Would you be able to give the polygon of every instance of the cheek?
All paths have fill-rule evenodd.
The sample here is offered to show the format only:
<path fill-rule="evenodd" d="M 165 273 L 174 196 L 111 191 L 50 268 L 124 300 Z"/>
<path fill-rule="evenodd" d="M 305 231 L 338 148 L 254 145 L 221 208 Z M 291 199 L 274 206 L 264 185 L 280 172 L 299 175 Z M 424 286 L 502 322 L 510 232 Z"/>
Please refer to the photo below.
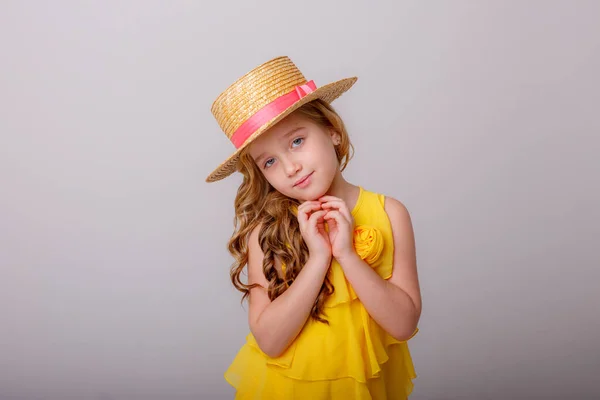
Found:
<path fill-rule="evenodd" d="M 271 173 L 269 174 L 263 174 L 268 183 L 275 187 L 277 187 L 277 179 L 275 179 L 275 175 Z"/>
<path fill-rule="evenodd" d="M 330 141 L 323 141 L 309 151 L 313 159 L 320 161 L 333 159 L 333 162 L 337 162 L 337 157 L 336 153 L 335 148 Z"/>
<path fill-rule="evenodd" d="M 328 152 L 327 156 L 331 161 L 331 165 L 333 165 L 333 167 L 337 169 L 339 165 L 339 162 L 337 158 L 337 154 L 334 146 L 332 144 L 328 150 Z"/>
<path fill-rule="evenodd" d="M 282 178 L 278 175 L 276 171 L 271 171 L 268 173 L 263 175 L 269 184 L 280 192 L 283 187 L 282 182 Z"/>

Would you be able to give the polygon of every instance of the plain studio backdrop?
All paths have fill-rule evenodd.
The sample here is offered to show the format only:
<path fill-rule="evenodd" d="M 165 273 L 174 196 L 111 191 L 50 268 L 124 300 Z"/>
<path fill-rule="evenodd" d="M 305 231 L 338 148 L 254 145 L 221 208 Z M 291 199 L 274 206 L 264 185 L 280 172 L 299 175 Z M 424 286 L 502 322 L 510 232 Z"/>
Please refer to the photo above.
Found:
<path fill-rule="evenodd" d="M 233 201 L 240 175 L 209 185 L 203 180 L 233 149 L 209 112 L 213 100 L 235 79 L 271 58 L 287 54 L 316 85 L 356 75 L 359 82 L 334 104 L 346 122 L 357 152 L 345 175 L 353 183 L 400 199 L 413 215 L 424 307 L 418 335 L 410 343 L 417 374 L 413 399 L 591 399 L 600 397 L 600 295 L 600 215 L 600 1 L 388 1 L 384 2 L 178 1 L 1 1 L 0 9 L 0 400 L 159 400 L 230 399 L 234 393 L 222 377 L 248 332 L 246 310 L 228 278 L 232 259 L 225 246 L 233 230 Z"/>

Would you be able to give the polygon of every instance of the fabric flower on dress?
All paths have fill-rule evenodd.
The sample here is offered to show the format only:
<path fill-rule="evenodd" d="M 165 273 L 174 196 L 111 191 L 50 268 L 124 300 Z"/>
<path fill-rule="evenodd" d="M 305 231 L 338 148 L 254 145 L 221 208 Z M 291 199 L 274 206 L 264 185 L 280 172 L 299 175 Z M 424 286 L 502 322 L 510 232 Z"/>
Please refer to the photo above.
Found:
<path fill-rule="evenodd" d="M 357 254 L 366 262 L 371 265 L 379 258 L 383 250 L 384 244 L 383 236 L 381 232 L 378 228 L 365 225 L 360 225 L 355 227 L 353 241 L 354 239 L 354 244 Z"/>

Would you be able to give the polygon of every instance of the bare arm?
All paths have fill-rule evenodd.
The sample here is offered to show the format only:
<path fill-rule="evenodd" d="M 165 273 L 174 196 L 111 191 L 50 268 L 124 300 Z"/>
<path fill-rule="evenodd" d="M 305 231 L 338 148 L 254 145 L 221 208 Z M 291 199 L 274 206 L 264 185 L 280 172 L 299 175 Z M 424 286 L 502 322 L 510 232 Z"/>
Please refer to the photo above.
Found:
<path fill-rule="evenodd" d="M 407 340 L 415 332 L 421 313 L 421 296 L 417 272 L 414 235 L 410 215 L 403 204 L 392 198 L 386 198 L 385 207 L 391 223 L 394 243 L 394 262 L 392 276 L 387 280 L 382 279 L 375 271 L 354 252 L 339 261 L 347 278 L 367 311 L 378 324 L 397 340 Z"/>
<path fill-rule="evenodd" d="M 259 226 L 253 230 L 249 238 L 248 284 L 257 283 L 262 287 L 251 288 L 249 300 L 249 321 L 250 329 L 262 351 L 271 357 L 276 357 L 283 353 L 300 332 L 310 314 L 312 308 L 321 288 L 330 263 L 331 257 L 319 256 L 310 256 L 308 261 L 289 288 L 272 302 L 269 298 L 267 292 L 268 282 L 265 277 L 262 268 L 264 254 L 259 246 L 258 239 Z M 278 270 L 281 264 L 277 263 Z"/>

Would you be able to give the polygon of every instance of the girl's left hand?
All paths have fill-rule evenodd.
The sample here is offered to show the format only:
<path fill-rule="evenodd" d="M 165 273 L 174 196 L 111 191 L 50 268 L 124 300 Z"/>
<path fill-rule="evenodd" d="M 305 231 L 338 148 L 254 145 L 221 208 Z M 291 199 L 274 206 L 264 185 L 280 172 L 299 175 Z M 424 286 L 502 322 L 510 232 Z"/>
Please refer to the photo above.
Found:
<path fill-rule="evenodd" d="M 353 242 L 354 226 L 354 219 L 346 204 L 342 199 L 332 196 L 324 196 L 318 199 L 322 203 L 321 208 L 327 212 L 323 218 L 327 221 L 329 238 L 331 244 L 332 256 L 338 260 L 347 257 L 356 253 Z"/>

